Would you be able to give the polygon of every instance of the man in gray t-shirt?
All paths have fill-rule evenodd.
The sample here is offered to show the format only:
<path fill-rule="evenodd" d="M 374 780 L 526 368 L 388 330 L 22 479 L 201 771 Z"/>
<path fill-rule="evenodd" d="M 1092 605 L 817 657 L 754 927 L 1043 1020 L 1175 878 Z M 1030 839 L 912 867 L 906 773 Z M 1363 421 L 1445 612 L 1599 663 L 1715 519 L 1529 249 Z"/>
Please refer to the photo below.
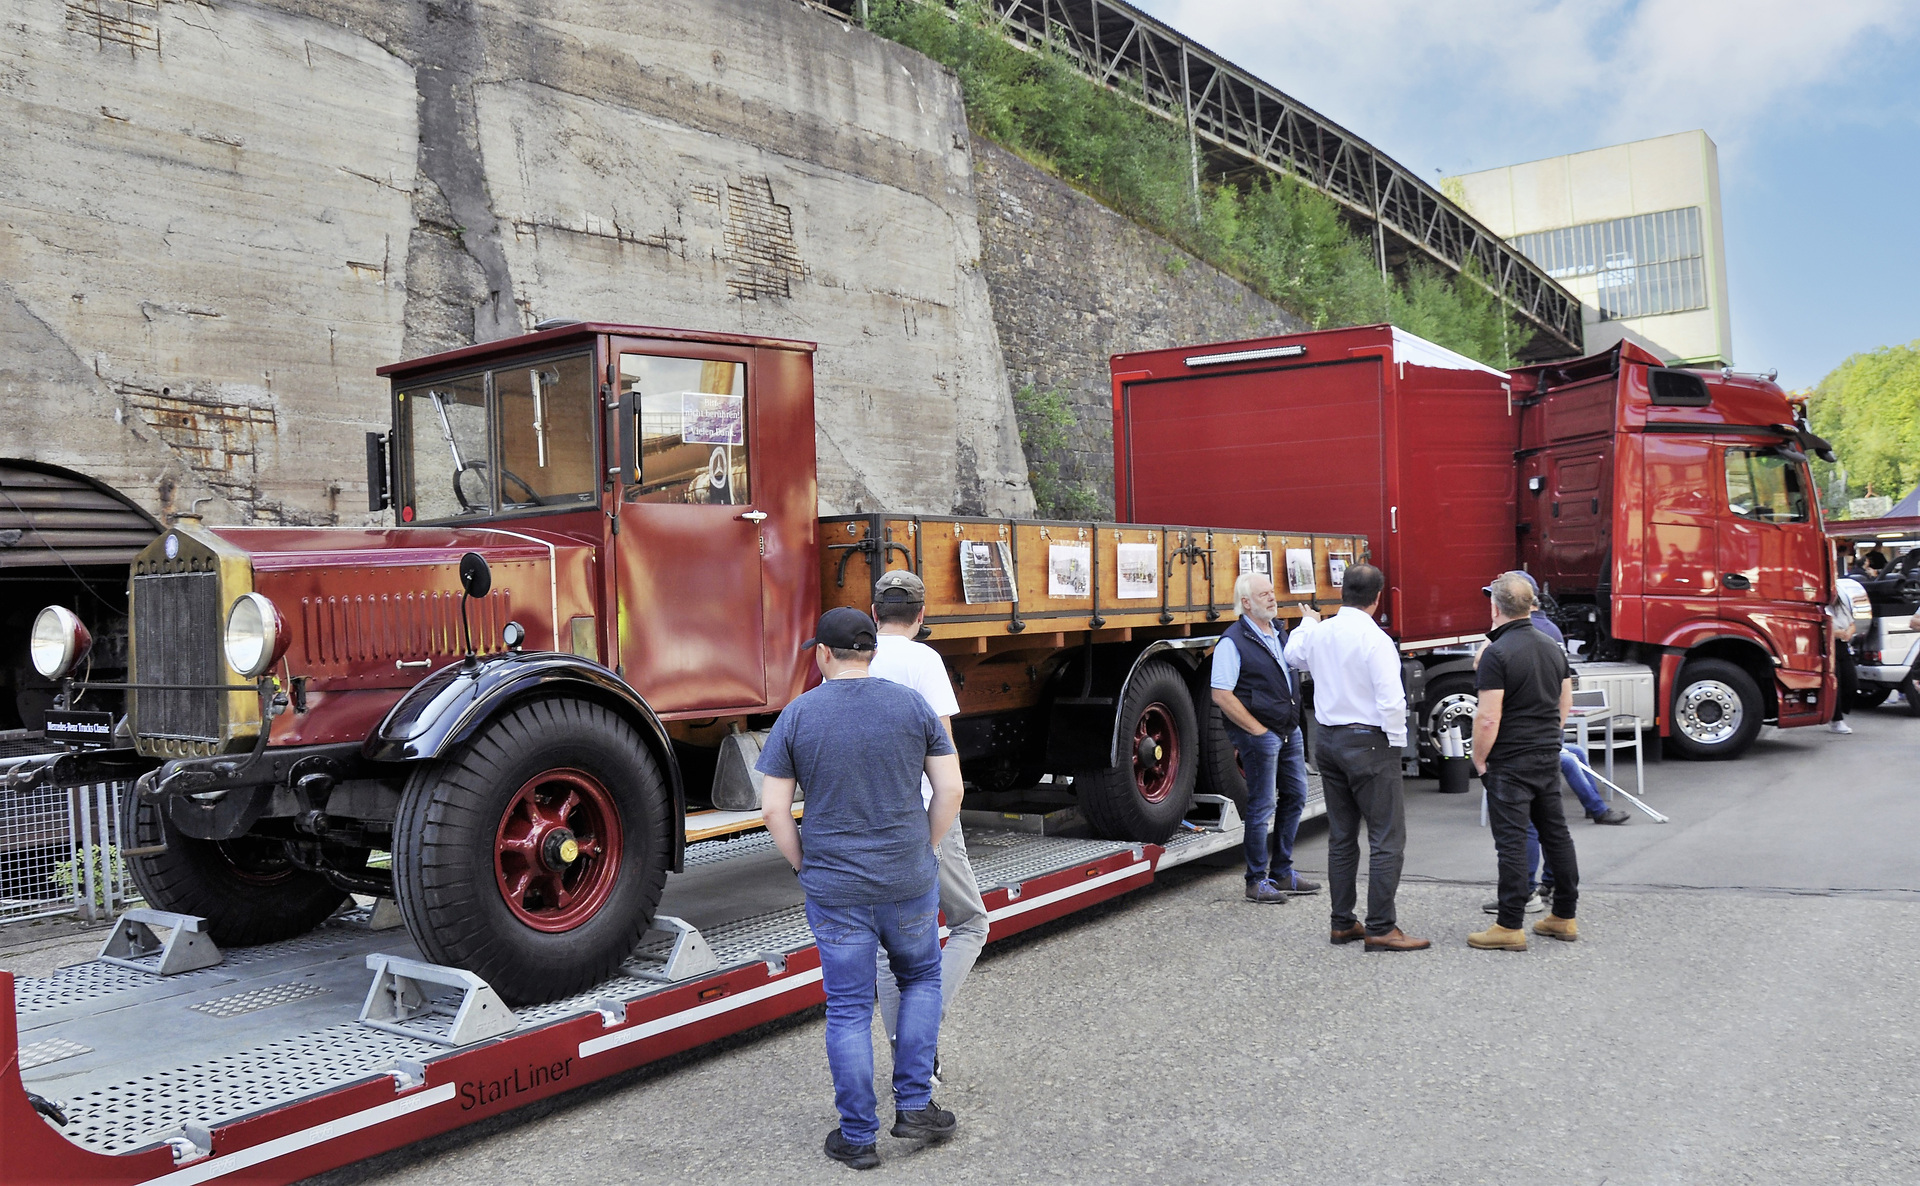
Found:
<path fill-rule="evenodd" d="M 868 677 L 877 639 L 873 620 L 859 610 L 841 607 L 824 613 L 809 643 L 825 681 L 786 706 L 769 737 L 756 768 L 764 774 L 763 817 L 779 851 L 799 873 L 810 927 L 815 935 L 827 1000 L 826 1045 L 841 1122 L 825 1138 L 826 1155 L 860 1169 L 875 1167 L 878 1126 L 871 1033 L 877 952 L 884 950 L 898 983 L 900 1000 L 894 1061 L 895 1136 L 938 1139 L 953 1134 L 956 1118 L 931 1100 L 931 1079 L 940 1019 L 940 952 L 935 847 L 957 816 L 962 790 L 958 759 L 946 732 L 923 697 L 903 685 Z M 806 788 L 804 827 L 796 827 L 791 815 L 796 783 Z M 934 788 L 931 803 L 923 806 L 919 784 L 923 773 Z"/>

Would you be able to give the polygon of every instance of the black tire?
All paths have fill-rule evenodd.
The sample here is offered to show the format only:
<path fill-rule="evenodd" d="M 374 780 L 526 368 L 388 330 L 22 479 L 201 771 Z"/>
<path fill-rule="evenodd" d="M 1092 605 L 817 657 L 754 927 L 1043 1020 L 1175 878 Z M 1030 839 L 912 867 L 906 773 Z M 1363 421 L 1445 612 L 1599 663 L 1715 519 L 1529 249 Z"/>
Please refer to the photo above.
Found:
<path fill-rule="evenodd" d="M 1758 685 L 1746 671 L 1731 662 L 1715 659 L 1698 659 L 1685 662 L 1676 680 L 1672 698 L 1672 728 L 1668 743 L 1675 755 L 1692 760 L 1726 760 L 1741 756 L 1757 736 L 1762 725 L 1763 703 Z"/>
<path fill-rule="evenodd" d="M 1243 766 L 1230 738 L 1223 712 L 1208 697 L 1198 702 L 1204 705 L 1204 726 L 1201 731 L 1200 760 L 1197 772 L 1196 793 L 1220 795 L 1232 801 L 1243 819 L 1247 810 L 1248 792 Z"/>
<path fill-rule="evenodd" d="M 393 849 L 394 894 L 411 935 L 427 960 L 480 974 L 510 1005 L 534 1004 L 580 992 L 613 976 L 651 924 L 664 886 L 673 820 L 667 779 L 635 730 L 608 708 L 572 699 L 548 699 L 521 705 L 494 721 L 449 758 L 424 765 L 408 779 L 395 825 Z M 560 850 L 568 837 L 578 842 L 577 857 L 563 857 Z M 512 898 L 509 883 L 523 887 Z"/>
<path fill-rule="evenodd" d="M 1891 698 L 1894 688 L 1884 685 L 1862 685 L 1856 689 L 1849 711 L 1877 708 Z"/>
<path fill-rule="evenodd" d="M 1096 835 L 1110 839 L 1160 844 L 1174 833 L 1190 807 L 1199 763 L 1199 732 L 1191 694 L 1181 672 L 1166 662 L 1153 660 L 1140 667 L 1119 708 L 1122 740 L 1136 739 L 1134 749 L 1115 767 L 1083 771 L 1075 777 L 1080 806 Z"/>
<path fill-rule="evenodd" d="M 126 858 L 128 869 L 146 902 L 155 908 L 206 918 L 210 937 L 220 947 L 248 947 L 304 935 L 332 914 L 348 896 L 317 873 L 301 870 L 288 859 L 284 842 L 270 837 L 245 836 L 225 842 L 189 838 L 177 831 L 155 803 L 141 801 L 132 788 L 123 791 L 120 806 L 122 834 L 127 849 L 165 847 L 164 851 Z M 350 870 L 365 864 L 366 850 L 329 848 L 327 854 L 337 868 Z"/>

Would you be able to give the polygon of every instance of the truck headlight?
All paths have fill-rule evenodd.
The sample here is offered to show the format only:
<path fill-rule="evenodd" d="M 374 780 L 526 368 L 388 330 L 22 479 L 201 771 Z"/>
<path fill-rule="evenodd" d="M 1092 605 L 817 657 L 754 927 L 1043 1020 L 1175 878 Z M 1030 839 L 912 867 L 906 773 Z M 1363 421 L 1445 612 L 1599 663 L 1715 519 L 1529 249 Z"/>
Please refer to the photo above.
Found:
<path fill-rule="evenodd" d="M 88 651 L 92 641 L 89 631 L 73 612 L 55 604 L 42 609 L 35 619 L 30 638 L 30 655 L 34 667 L 45 679 L 59 679 L 67 675 Z"/>
<path fill-rule="evenodd" d="M 270 600 L 256 592 L 242 595 L 234 602 L 228 617 L 224 639 L 226 656 L 233 669 L 245 678 L 256 678 L 268 671 L 279 658 L 287 642 L 279 613 Z"/>

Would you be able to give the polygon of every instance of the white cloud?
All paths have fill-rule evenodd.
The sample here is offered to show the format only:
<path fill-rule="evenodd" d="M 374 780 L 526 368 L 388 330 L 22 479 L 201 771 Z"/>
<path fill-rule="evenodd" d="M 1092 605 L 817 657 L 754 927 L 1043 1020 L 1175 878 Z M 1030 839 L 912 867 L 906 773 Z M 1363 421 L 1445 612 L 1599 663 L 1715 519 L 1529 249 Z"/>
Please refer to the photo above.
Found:
<path fill-rule="evenodd" d="M 1753 134 L 1805 92 L 1844 79 L 1857 58 L 1920 32 L 1920 7 L 1894 0 L 1585 0 L 1525 4 L 1480 0 L 1445 3 L 1369 0 L 1333 4 L 1303 0 L 1146 0 L 1142 7 L 1417 168 L 1474 169 L 1700 127 L 1727 149 Z"/>

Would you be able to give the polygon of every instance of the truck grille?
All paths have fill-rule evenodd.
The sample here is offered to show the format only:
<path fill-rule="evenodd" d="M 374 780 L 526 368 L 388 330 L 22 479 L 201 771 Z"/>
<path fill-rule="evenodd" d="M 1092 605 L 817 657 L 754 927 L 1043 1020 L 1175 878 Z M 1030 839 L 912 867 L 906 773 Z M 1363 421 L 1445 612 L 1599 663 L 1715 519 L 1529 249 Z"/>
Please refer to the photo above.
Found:
<path fill-rule="evenodd" d="M 138 575 L 134 578 L 134 683 L 223 685 L 219 574 L 212 572 L 181 572 Z M 151 690 L 135 692 L 133 723 L 139 736 L 211 742 L 220 742 L 221 692 L 212 690 Z"/>

